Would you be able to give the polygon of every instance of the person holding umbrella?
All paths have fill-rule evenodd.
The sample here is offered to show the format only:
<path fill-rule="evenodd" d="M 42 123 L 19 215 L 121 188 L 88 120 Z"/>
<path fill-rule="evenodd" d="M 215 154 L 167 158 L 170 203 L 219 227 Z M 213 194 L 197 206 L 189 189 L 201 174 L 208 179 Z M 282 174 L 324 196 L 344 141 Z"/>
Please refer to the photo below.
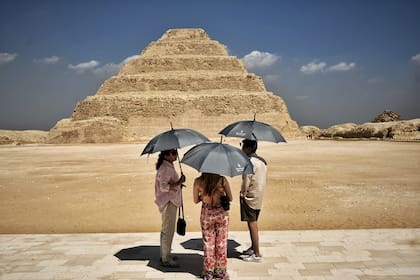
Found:
<path fill-rule="evenodd" d="M 171 257 L 171 248 L 174 235 L 178 209 L 181 205 L 182 195 L 181 193 L 182 183 L 184 183 L 186 178 L 182 173 L 180 178 L 175 169 L 173 162 L 177 160 L 178 154 L 176 149 L 166 150 L 160 152 L 156 165 L 156 169 L 157 171 L 155 179 L 155 202 L 159 208 L 162 220 L 162 224 L 160 236 L 160 260 L 162 266 L 174 268 L 179 266 L 177 262 Z"/>
<path fill-rule="evenodd" d="M 258 219 L 262 205 L 264 190 L 266 185 L 267 169 L 267 164 L 265 160 L 256 154 L 257 146 L 257 141 L 265 141 L 277 143 L 286 141 L 279 131 L 270 125 L 256 120 L 256 114 L 254 114 L 254 120 L 248 120 L 238 121 L 228 125 L 218 133 L 230 137 L 246 138 L 242 142 L 242 150 L 251 160 L 253 168 L 253 172 L 243 174 L 240 195 L 241 221 L 246 221 L 248 224 L 252 246 L 243 252 L 245 261 L 260 262 L 262 259 L 259 249 Z"/>
<path fill-rule="evenodd" d="M 223 144 L 221 139 L 220 143 L 202 143 L 195 146 L 185 153 L 181 162 L 190 166 L 203 174 L 194 180 L 193 197 L 195 203 L 203 202 L 200 217 L 200 223 L 202 228 L 203 246 L 204 255 L 203 264 L 203 279 L 229 279 L 226 268 L 227 264 L 227 243 L 229 215 L 227 211 L 229 204 L 222 201 L 232 201 L 232 195 L 229 183 L 224 176 L 228 176 L 232 177 L 253 172 L 252 164 L 247 155 L 243 153 L 240 149 L 228 144 Z"/>
<path fill-rule="evenodd" d="M 241 221 L 246 221 L 248 225 L 252 246 L 243 252 L 244 256 L 242 260 L 254 262 L 258 262 L 262 260 L 262 257 L 259 248 L 259 235 L 257 222 L 262 206 L 264 190 L 266 183 L 267 169 L 266 165 L 267 165 L 266 161 L 261 157 L 256 154 L 257 146 L 257 141 L 246 139 L 242 141 L 242 150 L 251 160 L 254 170 L 254 174 L 243 174 L 240 195 L 240 205 Z"/>
<path fill-rule="evenodd" d="M 156 152 L 160 152 L 156 165 L 155 190 L 155 203 L 158 205 L 162 220 L 162 224 L 160 238 L 160 257 L 161 265 L 165 267 L 179 267 L 178 263 L 171 257 L 171 250 L 172 242 L 175 230 L 176 218 L 177 209 L 182 205 L 182 185 L 185 181 L 185 177 L 182 173 L 181 165 L 179 161 L 181 177 L 178 176 L 173 164 L 178 158 L 177 149 L 192 145 L 209 141 L 209 139 L 197 131 L 189 129 L 174 129 L 171 122 L 171 129 L 161 133 L 152 138 L 146 145 L 142 151 L 141 155 L 151 154 Z"/>
<path fill-rule="evenodd" d="M 227 245 L 229 217 L 227 204 L 223 203 L 222 197 L 226 197 L 229 202 L 232 201 L 232 195 L 229 183 L 226 178 L 217 174 L 207 173 L 203 173 L 200 177 L 196 178 L 194 182 L 193 193 L 193 199 L 196 204 L 202 202 L 200 221 L 202 232 L 204 257 L 203 262 L 203 270 L 202 275 L 204 279 L 229 279 L 227 271 Z"/>

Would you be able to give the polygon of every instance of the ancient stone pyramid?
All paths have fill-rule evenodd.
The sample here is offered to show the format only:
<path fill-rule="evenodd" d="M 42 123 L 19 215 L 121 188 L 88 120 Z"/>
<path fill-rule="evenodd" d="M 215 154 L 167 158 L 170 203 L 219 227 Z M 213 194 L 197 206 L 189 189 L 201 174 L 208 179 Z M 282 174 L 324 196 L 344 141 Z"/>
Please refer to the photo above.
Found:
<path fill-rule="evenodd" d="M 105 81 L 94 96 L 89 96 L 78 103 L 70 119 L 62 119 L 51 129 L 47 142 L 52 143 L 106 143 L 147 141 L 152 137 L 170 128 L 170 122 L 176 128 L 191 128 L 201 132 L 210 138 L 219 138 L 218 132 L 228 124 L 240 120 L 252 120 L 255 113 L 257 120 L 268 123 L 279 129 L 286 138 L 302 135 L 297 123 L 291 119 L 283 99 L 267 91 L 261 78 L 252 73 L 248 73 L 243 64 L 238 58 L 228 55 L 225 46 L 210 38 L 203 29 L 170 29 L 159 40 L 150 43 L 142 52 L 139 58 L 131 60 L 124 65 L 118 74 Z"/>

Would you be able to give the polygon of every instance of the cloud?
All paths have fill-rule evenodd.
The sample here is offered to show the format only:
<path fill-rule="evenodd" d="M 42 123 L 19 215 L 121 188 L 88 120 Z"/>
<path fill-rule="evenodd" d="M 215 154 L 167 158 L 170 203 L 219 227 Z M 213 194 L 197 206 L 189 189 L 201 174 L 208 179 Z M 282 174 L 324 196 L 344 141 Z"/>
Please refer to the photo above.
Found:
<path fill-rule="evenodd" d="M 312 74 L 318 72 L 323 72 L 327 64 L 325 62 L 321 62 L 317 63 L 315 61 L 303 66 L 299 70 L 305 74 Z"/>
<path fill-rule="evenodd" d="M 105 76 L 110 76 L 119 72 L 120 67 L 121 66 L 114 63 L 109 63 L 100 67 L 93 69 L 93 72 L 98 75 Z"/>
<path fill-rule="evenodd" d="M 76 72 L 83 73 L 88 70 L 92 70 L 97 66 L 99 65 L 99 62 L 94 60 L 90 60 L 92 61 L 82 63 L 75 65 L 69 64 L 68 67 L 70 69 L 72 69 L 76 71 Z"/>
<path fill-rule="evenodd" d="M 33 61 L 34 63 L 45 64 L 54 64 L 56 63 L 61 59 L 57 56 L 50 56 L 52 57 L 48 57 L 39 59 L 34 59 Z"/>
<path fill-rule="evenodd" d="M 11 62 L 16 59 L 17 55 L 16 53 L 0 53 L 0 64 L 5 64 Z"/>
<path fill-rule="evenodd" d="M 248 54 L 243 57 L 242 60 L 244 61 L 245 65 L 248 69 L 257 68 L 261 68 L 268 67 L 272 65 L 281 58 L 280 56 L 266 52 L 262 52 L 255 50 Z"/>
<path fill-rule="evenodd" d="M 317 72 L 321 72 L 344 71 L 348 71 L 354 68 L 355 68 L 356 64 L 353 62 L 349 63 L 343 62 L 327 67 L 327 64 L 324 62 L 319 62 L 313 61 L 313 62 L 306 64 L 308 65 L 303 65 L 299 70 L 305 74 L 313 74 Z"/>
<path fill-rule="evenodd" d="M 106 76 L 108 77 L 112 75 L 117 74 L 123 65 L 133 59 L 140 57 L 140 55 L 136 55 L 125 58 L 122 62 L 121 62 L 118 64 L 113 63 L 109 63 L 103 66 L 93 69 L 93 72 L 97 75 L 102 76 Z"/>
<path fill-rule="evenodd" d="M 100 63 L 98 61 L 94 60 L 93 60 L 75 65 L 69 64 L 67 68 L 72 69 L 79 73 L 83 73 L 87 71 L 89 71 L 94 74 L 98 76 L 104 77 L 108 77 L 112 75 L 117 74 L 118 72 L 124 64 L 133 59 L 140 57 L 140 55 L 135 55 L 126 58 L 118 64 L 111 62 L 99 67 Z"/>
<path fill-rule="evenodd" d="M 140 55 L 134 55 L 129 57 L 128 57 L 122 61 L 119 65 L 120 67 L 131 60 L 136 59 L 140 57 Z"/>
<path fill-rule="evenodd" d="M 417 63 L 420 64 L 420 53 L 417 54 L 410 59 Z"/>
<path fill-rule="evenodd" d="M 356 64 L 353 62 L 349 63 L 343 62 L 341 62 L 337 64 L 332 66 L 328 67 L 326 71 L 348 71 L 354 68 Z"/>

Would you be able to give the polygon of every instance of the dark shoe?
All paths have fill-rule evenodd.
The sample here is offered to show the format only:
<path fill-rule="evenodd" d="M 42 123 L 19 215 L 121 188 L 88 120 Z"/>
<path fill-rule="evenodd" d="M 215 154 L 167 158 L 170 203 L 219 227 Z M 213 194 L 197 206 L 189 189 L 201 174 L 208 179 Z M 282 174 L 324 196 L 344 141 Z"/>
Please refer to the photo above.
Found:
<path fill-rule="evenodd" d="M 178 268 L 179 266 L 179 264 L 173 260 L 172 260 L 165 262 L 161 261 L 161 266 L 168 268 Z"/>

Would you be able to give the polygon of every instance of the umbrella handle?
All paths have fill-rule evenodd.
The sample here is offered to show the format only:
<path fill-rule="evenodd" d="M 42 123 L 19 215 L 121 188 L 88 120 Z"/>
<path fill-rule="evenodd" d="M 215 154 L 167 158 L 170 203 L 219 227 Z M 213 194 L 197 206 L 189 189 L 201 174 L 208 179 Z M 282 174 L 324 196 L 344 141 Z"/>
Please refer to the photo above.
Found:
<path fill-rule="evenodd" d="M 182 170 L 180 158 L 179 160 L 179 154 L 178 157 L 178 161 L 181 174 L 182 177 L 184 175 Z M 181 185 L 180 184 L 181 187 L 181 191 L 183 187 L 186 187 L 186 184 L 185 186 L 182 182 Z"/>
<path fill-rule="evenodd" d="M 180 160 L 179 161 L 179 157 L 178 156 L 178 161 L 181 174 L 182 176 L 183 174 L 183 173 Z"/>
<path fill-rule="evenodd" d="M 183 174 L 181 164 L 180 158 L 179 157 L 178 150 L 176 150 L 177 152 L 177 157 L 178 161 L 181 174 L 182 176 Z M 171 125 L 172 127 L 172 122 Z"/>

